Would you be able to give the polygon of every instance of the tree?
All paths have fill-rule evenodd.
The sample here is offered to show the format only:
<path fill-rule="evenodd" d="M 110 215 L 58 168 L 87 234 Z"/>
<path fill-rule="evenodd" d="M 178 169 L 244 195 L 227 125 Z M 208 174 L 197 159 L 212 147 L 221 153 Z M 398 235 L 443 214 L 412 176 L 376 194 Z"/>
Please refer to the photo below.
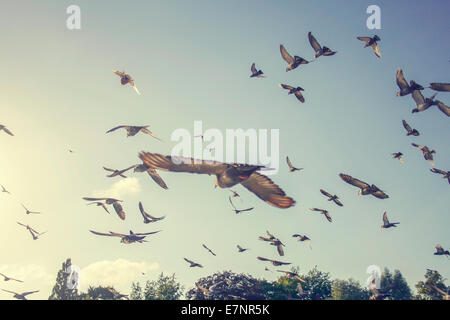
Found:
<path fill-rule="evenodd" d="M 399 270 L 394 270 L 394 274 L 391 273 L 388 268 L 385 268 L 381 276 L 381 288 L 391 288 L 386 293 L 390 295 L 386 299 L 393 300 L 412 300 L 412 293 L 410 288 L 405 279 Z"/>
<path fill-rule="evenodd" d="M 80 294 L 81 299 L 86 300 L 121 300 L 127 296 L 123 295 L 118 292 L 114 287 L 107 287 L 99 286 L 97 287 L 89 286 L 87 293 L 84 293 Z"/>
<path fill-rule="evenodd" d="M 133 282 L 132 285 L 132 287 L 130 295 L 130 300 L 142 300 L 143 298 L 142 288 L 139 282 Z"/>
<path fill-rule="evenodd" d="M 181 298 L 183 294 L 184 288 L 180 283 L 176 281 L 175 274 L 172 274 L 172 276 L 165 276 L 162 272 L 157 281 L 147 281 L 143 295 L 145 300 L 177 300 Z"/>
<path fill-rule="evenodd" d="M 230 271 L 225 271 L 221 272 L 218 272 L 210 276 L 199 279 L 196 283 L 196 287 L 188 291 L 185 298 L 192 300 L 203 300 L 207 299 L 216 300 L 244 299 L 251 300 L 263 300 L 266 298 L 265 293 L 265 286 L 268 282 L 263 282 L 246 274 L 237 274 Z"/>
<path fill-rule="evenodd" d="M 361 287 L 360 283 L 350 278 L 351 279 L 345 280 L 340 280 L 338 279 L 333 281 L 332 288 L 332 300 L 368 300 L 370 295 L 368 291 Z"/>
<path fill-rule="evenodd" d="M 302 284 L 303 290 L 305 294 L 303 297 L 304 300 L 323 300 L 331 298 L 331 293 L 332 281 L 330 277 L 329 273 L 318 270 L 316 266 L 306 274 L 299 276 L 307 283 Z"/>
<path fill-rule="evenodd" d="M 80 296 L 78 295 L 78 291 L 76 288 L 72 289 L 68 282 L 69 276 L 71 275 L 70 271 L 72 266 L 70 257 L 62 264 L 62 268 L 58 272 L 55 285 L 53 287 L 51 295 L 49 296 L 49 300 L 79 300 Z"/>
<path fill-rule="evenodd" d="M 442 294 L 437 291 L 438 290 L 433 289 L 433 286 L 438 288 L 446 292 L 448 287 L 444 283 L 446 279 L 443 278 L 438 271 L 434 270 L 427 269 L 427 271 L 425 274 L 425 281 L 419 281 L 415 286 L 417 290 L 417 294 L 413 299 L 422 300 L 438 300 L 442 299 Z"/>

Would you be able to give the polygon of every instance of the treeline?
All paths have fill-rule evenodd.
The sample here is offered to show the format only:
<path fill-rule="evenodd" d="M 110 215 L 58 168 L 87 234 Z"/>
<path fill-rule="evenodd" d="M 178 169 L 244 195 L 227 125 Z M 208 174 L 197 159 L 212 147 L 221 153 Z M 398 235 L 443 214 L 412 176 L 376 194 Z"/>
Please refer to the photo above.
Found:
<path fill-rule="evenodd" d="M 316 267 L 304 274 L 300 274 L 298 268 L 293 268 L 287 273 L 281 272 L 279 278 L 273 282 L 265 279 L 258 279 L 248 274 L 238 274 L 231 271 L 218 272 L 206 277 L 198 279 L 191 288 L 186 289 L 177 279 L 175 274 L 167 275 L 161 273 L 156 280 L 148 281 L 143 284 L 136 282 L 131 283 L 130 293 L 125 295 L 108 286 L 89 287 L 87 292 L 79 292 L 75 289 L 69 289 L 67 282 L 70 275 L 66 272 L 71 264 L 70 258 L 63 265 L 57 276 L 56 282 L 49 299 L 60 300 L 116 300 L 120 299 L 141 300 L 202 300 L 206 299 L 221 300 L 359 300 L 367 300 L 377 298 L 392 300 L 435 300 L 448 299 L 448 288 L 444 279 L 438 271 L 427 269 L 423 279 L 416 284 L 413 292 L 399 270 L 391 271 L 385 268 L 381 276 L 381 288 L 382 296 L 376 294 L 354 279 L 332 279 L 329 273 L 320 270 Z"/>

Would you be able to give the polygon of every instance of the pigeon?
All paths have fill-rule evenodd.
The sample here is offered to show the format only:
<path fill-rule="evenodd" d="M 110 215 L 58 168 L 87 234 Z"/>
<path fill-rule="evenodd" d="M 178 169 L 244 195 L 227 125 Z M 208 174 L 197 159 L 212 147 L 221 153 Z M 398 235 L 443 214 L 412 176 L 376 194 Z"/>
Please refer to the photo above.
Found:
<path fill-rule="evenodd" d="M 324 46 L 322 47 L 315 38 L 310 31 L 308 34 L 308 37 L 310 44 L 314 50 L 315 52 L 314 59 L 316 59 L 321 56 L 331 56 L 337 53 Z"/>
<path fill-rule="evenodd" d="M 143 163 L 143 164 L 136 165 L 135 169 L 134 167 L 134 172 L 147 172 L 154 182 L 156 183 L 162 188 L 167 190 L 169 188 L 168 187 L 165 182 L 160 176 L 155 169 L 151 168 L 147 166 Z"/>
<path fill-rule="evenodd" d="M 30 295 L 31 294 L 39 292 L 39 290 L 35 291 L 26 292 L 20 293 L 21 294 L 15 292 L 3 289 L 2 289 L 3 291 L 14 294 L 14 298 L 15 298 L 19 300 L 27 300 L 26 296 Z"/>
<path fill-rule="evenodd" d="M 275 266 L 290 265 L 291 263 L 279 261 L 277 260 L 267 259 L 269 258 L 259 257 L 258 255 L 257 259 L 261 261 L 266 261 L 271 263 Z"/>
<path fill-rule="evenodd" d="M 403 126 L 406 130 L 407 132 L 407 136 L 413 135 L 414 136 L 419 136 L 420 134 L 417 129 L 412 129 L 409 125 L 405 120 L 402 120 Z"/>
<path fill-rule="evenodd" d="M 304 89 L 300 87 L 294 87 L 289 85 L 283 84 L 279 84 L 280 87 L 284 89 L 289 90 L 288 94 L 294 94 L 299 101 L 303 103 L 305 102 L 305 100 L 301 92 L 302 91 L 304 91 Z"/>
<path fill-rule="evenodd" d="M 430 88 L 433 90 L 443 92 L 450 92 L 450 83 L 430 83 Z"/>
<path fill-rule="evenodd" d="M 387 212 L 385 211 L 384 211 L 383 218 L 383 226 L 382 224 L 381 228 L 386 228 L 386 229 L 388 228 L 395 227 L 399 224 L 401 224 L 398 222 L 390 223 L 387 216 Z"/>
<path fill-rule="evenodd" d="M 91 205 L 95 204 L 97 206 L 101 206 L 106 212 L 110 214 L 110 213 L 108 209 L 105 204 L 105 203 L 97 201 L 97 202 L 88 203 L 87 205 Z"/>
<path fill-rule="evenodd" d="M 20 225 L 26 228 L 30 233 L 33 239 L 34 240 L 38 240 L 40 236 L 41 236 L 47 232 L 45 232 L 41 233 L 32 228 L 28 225 L 23 224 L 19 222 L 16 222 Z"/>
<path fill-rule="evenodd" d="M 332 222 L 332 219 L 327 210 L 316 208 L 310 208 L 311 211 L 314 211 L 319 212 L 324 215 L 329 222 Z"/>
<path fill-rule="evenodd" d="M 127 178 L 128 177 L 124 175 L 124 173 L 136 167 L 136 165 L 134 165 L 122 170 L 112 169 L 105 167 L 102 168 L 107 171 L 112 172 L 109 176 L 108 174 L 107 177 L 114 177 L 119 176 L 123 178 Z"/>
<path fill-rule="evenodd" d="M 249 77 L 253 78 L 254 77 L 259 78 L 263 78 L 264 76 L 262 70 L 257 70 L 255 66 L 255 63 L 253 63 L 251 67 L 251 69 L 252 75 Z"/>
<path fill-rule="evenodd" d="M 436 253 L 435 251 L 434 255 L 445 255 L 447 258 L 450 254 L 450 252 L 448 250 L 444 250 L 440 244 L 437 244 L 435 248 L 436 249 Z"/>
<path fill-rule="evenodd" d="M 240 212 L 245 212 L 250 211 L 254 209 L 254 207 L 249 208 L 240 210 L 238 208 L 237 210 L 231 199 L 231 195 L 229 198 L 229 202 L 230 202 L 233 208 L 233 211 L 237 214 L 242 213 Z"/>
<path fill-rule="evenodd" d="M 404 165 L 404 161 L 402 157 L 403 155 L 403 153 L 399 152 L 395 152 L 397 153 L 392 153 L 392 155 L 394 159 L 398 159 L 402 165 L 403 163 Z"/>
<path fill-rule="evenodd" d="M 357 37 L 357 39 L 365 42 L 364 48 L 371 46 L 373 51 L 378 58 L 381 58 L 381 55 L 377 42 L 381 40 L 376 34 L 374 37 Z"/>
<path fill-rule="evenodd" d="M 0 273 L 0 277 L 1 276 L 3 277 L 5 282 L 8 281 L 14 281 L 24 283 L 22 282 L 24 281 L 20 280 L 10 277 L 7 276 L 2 273 Z"/>
<path fill-rule="evenodd" d="M 121 125 L 116 127 L 115 127 L 107 131 L 106 133 L 114 132 L 115 131 L 122 128 L 126 129 L 127 133 L 127 137 L 134 136 L 138 133 L 141 132 L 147 134 L 160 141 L 163 141 L 155 135 L 151 131 L 147 129 L 150 126 L 135 126 L 125 125 Z"/>
<path fill-rule="evenodd" d="M 113 205 L 113 207 L 121 220 L 125 220 L 126 216 L 126 214 L 123 209 L 122 205 L 120 204 L 121 200 L 119 200 L 112 198 L 98 198 L 84 197 L 83 200 L 97 202 L 101 201 L 105 201 L 105 203 L 109 205 Z"/>
<path fill-rule="evenodd" d="M 10 130 L 5 127 L 7 126 L 1 125 L 0 126 L 0 131 L 4 131 L 6 133 L 11 136 L 15 136 L 14 135 Z"/>
<path fill-rule="evenodd" d="M 437 106 L 439 110 L 449 117 L 450 117 L 450 107 L 446 105 L 440 101 L 438 100 L 436 100 L 432 103 Z"/>
<path fill-rule="evenodd" d="M 443 179 L 447 179 L 450 185 L 450 171 L 445 171 L 438 169 L 433 168 L 431 169 L 430 170 L 430 171 L 437 174 L 441 174 L 443 177 Z"/>
<path fill-rule="evenodd" d="M 306 235 L 294 234 L 295 235 L 291 235 L 293 236 L 291 237 L 298 238 L 299 243 L 300 242 L 303 242 L 308 241 L 309 243 L 310 250 L 311 248 L 312 250 L 311 243 L 311 239 L 307 236 Z"/>
<path fill-rule="evenodd" d="M 119 76 L 121 79 L 121 84 L 124 85 L 125 85 L 129 83 L 131 87 L 135 90 L 138 95 L 140 95 L 140 93 L 139 91 L 135 85 L 134 80 L 130 75 L 125 73 L 126 72 L 115 71 L 117 70 L 112 70 L 112 72 Z"/>
<path fill-rule="evenodd" d="M 28 210 L 23 204 L 21 204 L 22 206 L 26 211 L 26 213 L 27 215 L 32 214 L 40 214 L 40 212 L 36 212 Z"/>
<path fill-rule="evenodd" d="M 332 195 L 326 191 L 322 189 L 320 189 L 320 191 L 324 196 L 328 197 L 328 201 L 332 201 L 337 205 L 341 207 L 343 206 L 342 201 L 341 203 L 338 199 L 340 198 L 336 195 Z"/>
<path fill-rule="evenodd" d="M 417 90 L 424 90 L 424 88 L 420 85 L 413 81 L 410 81 L 410 85 L 408 85 L 408 84 L 404 77 L 402 69 L 398 69 L 397 72 L 396 76 L 396 80 L 397 84 L 400 89 L 400 90 L 397 94 L 397 96 L 404 96 L 410 94 L 414 91 Z"/>
<path fill-rule="evenodd" d="M 286 68 L 286 72 L 296 69 L 299 66 L 303 64 L 307 64 L 310 63 L 306 60 L 298 56 L 296 56 L 292 57 L 287 51 L 283 45 L 280 45 L 280 50 L 282 58 L 288 63 L 288 67 Z"/>
<path fill-rule="evenodd" d="M 110 231 L 108 232 L 110 233 L 103 233 L 91 230 L 88 230 L 92 233 L 96 235 L 113 237 L 117 237 L 122 238 L 120 242 L 126 244 L 130 244 L 136 242 L 142 243 L 148 241 L 144 239 L 149 235 L 155 234 L 161 231 L 148 232 L 146 233 L 134 233 L 134 232 L 130 230 L 129 234 L 122 234 Z"/>
<path fill-rule="evenodd" d="M 250 249 L 244 248 L 243 248 L 239 245 L 237 245 L 238 251 L 241 253 L 246 251 Z"/>
<path fill-rule="evenodd" d="M 304 283 L 306 283 L 306 281 L 301 278 L 298 273 L 289 271 L 277 270 L 277 272 L 284 273 L 287 277 L 292 279 L 296 279 Z"/>
<path fill-rule="evenodd" d="M 203 248 L 204 248 L 210 253 L 214 256 L 216 256 L 216 254 L 209 248 L 204 244 L 202 244 Z"/>
<path fill-rule="evenodd" d="M 352 177 L 350 175 L 344 174 L 339 174 L 340 178 L 349 184 L 350 184 L 359 188 L 360 188 L 359 195 L 368 195 L 370 194 L 379 199 L 386 199 L 390 197 L 376 186 L 372 184 L 373 185 L 370 185 L 362 181 Z"/>
<path fill-rule="evenodd" d="M 238 184 L 242 185 L 262 200 L 271 205 L 278 208 L 288 208 L 293 206 L 296 202 L 291 198 L 286 196 L 283 190 L 273 183 L 268 177 L 257 172 L 265 167 L 261 166 L 244 164 L 230 164 L 213 161 L 199 160 L 188 158 L 176 157 L 173 160 L 171 156 L 167 156 L 145 152 L 139 154 L 140 159 L 148 166 L 155 169 L 167 171 L 215 175 L 216 177 L 215 182 L 216 186 L 223 188 L 229 188 Z"/>
<path fill-rule="evenodd" d="M 416 147 L 423 152 L 424 159 L 429 161 L 432 165 L 433 166 L 435 165 L 433 157 L 433 153 L 434 154 L 437 152 L 434 150 L 429 151 L 431 150 L 426 146 L 423 146 L 412 143 L 412 146 Z"/>
<path fill-rule="evenodd" d="M 425 110 L 438 103 L 433 99 L 436 97 L 437 93 L 433 94 L 430 98 L 425 99 L 420 90 L 414 90 L 412 93 L 413 100 L 414 100 L 416 104 L 416 108 L 412 109 L 412 113 L 416 113 L 425 111 Z"/>
<path fill-rule="evenodd" d="M 193 268 L 194 267 L 198 267 L 202 268 L 204 267 L 200 264 L 186 258 L 183 259 L 191 265 L 189 267 Z"/>
<path fill-rule="evenodd" d="M 145 211 L 143 207 L 142 202 L 139 202 L 139 209 L 144 219 L 144 223 L 146 224 L 156 222 L 164 219 L 165 217 L 166 216 L 158 217 L 154 217 L 149 214 Z"/>
<path fill-rule="evenodd" d="M 289 158 L 290 157 L 286 157 L 286 160 L 289 168 L 289 172 L 299 171 L 303 169 L 304 168 L 297 168 L 293 166 Z"/>
<path fill-rule="evenodd" d="M 6 189 L 3 185 L 2 185 L 0 185 L 2 189 L 3 190 L 0 192 L 5 193 L 12 194 L 7 190 Z"/>

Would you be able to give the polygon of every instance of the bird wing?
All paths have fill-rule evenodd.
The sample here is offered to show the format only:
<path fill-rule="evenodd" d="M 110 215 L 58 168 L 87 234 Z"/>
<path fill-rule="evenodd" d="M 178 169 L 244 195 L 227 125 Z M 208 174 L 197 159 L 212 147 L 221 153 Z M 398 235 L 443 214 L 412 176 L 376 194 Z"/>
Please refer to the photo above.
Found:
<path fill-rule="evenodd" d="M 403 127 L 408 131 L 406 132 L 411 132 L 412 130 L 412 129 L 409 125 L 405 120 L 402 120 Z"/>
<path fill-rule="evenodd" d="M 383 221 L 384 225 L 385 225 L 389 224 L 389 221 L 387 216 L 387 212 L 385 211 L 383 215 Z"/>
<path fill-rule="evenodd" d="M 20 295 L 25 296 L 26 296 L 31 294 L 39 292 L 39 290 L 35 291 L 25 292 Z"/>
<path fill-rule="evenodd" d="M 91 230 L 88 230 L 92 233 L 96 235 L 106 236 L 110 236 L 110 237 L 115 236 L 119 236 L 121 237 L 126 235 L 119 235 L 115 233 L 109 232 L 111 233 L 103 233 Z"/>
<path fill-rule="evenodd" d="M 372 39 L 369 37 L 357 37 L 357 39 L 365 42 L 368 42 Z"/>
<path fill-rule="evenodd" d="M 446 172 L 442 170 L 434 168 L 430 169 L 431 172 L 443 175 L 447 173 Z"/>
<path fill-rule="evenodd" d="M 146 152 L 141 152 L 139 155 L 140 159 L 149 167 L 156 169 L 167 171 L 178 172 L 182 172 L 202 174 L 220 174 L 227 169 L 227 165 L 223 163 L 214 161 L 200 160 L 190 158 L 178 157 L 174 159 L 176 163 L 173 162 L 171 156 L 166 156 L 159 154 L 150 153 Z"/>
<path fill-rule="evenodd" d="M 116 170 L 110 168 L 104 167 L 102 168 L 105 170 L 111 172 L 115 172 Z"/>
<path fill-rule="evenodd" d="M 294 93 L 298 100 L 303 103 L 305 102 L 305 100 L 301 92 L 302 91 L 297 91 Z"/>
<path fill-rule="evenodd" d="M 152 217 L 146 212 L 145 211 L 143 207 L 142 202 L 139 202 L 139 209 L 141 213 L 144 218 L 148 218 L 152 219 Z"/>
<path fill-rule="evenodd" d="M 377 192 L 372 193 L 373 196 L 380 199 L 385 199 L 390 197 L 387 194 L 380 190 L 375 191 Z"/>
<path fill-rule="evenodd" d="M 19 222 L 17 222 L 18 224 L 22 226 L 27 227 L 27 226 Z"/>
<path fill-rule="evenodd" d="M 163 141 L 155 135 L 149 130 L 146 128 L 142 128 L 141 131 L 142 132 L 147 134 L 150 135 L 156 139 L 160 141 Z"/>
<path fill-rule="evenodd" d="M 3 291 L 14 294 L 18 294 L 15 292 L 11 291 L 3 289 L 2 288 Z"/>
<path fill-rule="evenodd" d="M 323 211 L 323 213 L 328 221 L 331 222 L 332 222 L 332 218 L 331 217 L 327 211 Z"/>
<path fill-rule="evenodd" d="M 145 236 L 155 234 L 161 232 L 161 230 L 158 230 L 158 231 L 143 233 L 133 233 L 134 235 L 141 236 Z"/>
<path fill-rule="evenodd" d="M 142 95 L 141 94 L 135 85 L 134 86 L 134 82 L 133 81 L 129 83 L 131 84 L 132 82 L 133 84 L 131 85 L 134 90 L 135 90 L 138 95 Z"/>
<path fill-rule="evenodd" d="M 420 145 L 413 143 L 411 145 L 419 149 L 420 150 L 422 150 L 424 147 Z"/>
<path fill-rule="evenodd" d="M 283 247 L 280 243 L 278 246 L 277 244 L 277 251 L 280 256 L 284 256 L 284 252 Z"/>
<path fill-rule="evenodd" d="M 107 131 L 106 133 L 109 133 L 117 130 L 121 128 L 125 128 L 130 126 L 121 125 L 116 127 L 115 127 Z"/>
<path fill-rule="evenodd" d="M 432 90 L 439 91 L 450 91 L 450 83 L 430 83 L 430 87 Z"/>
<path fill-rule="evenodd" d="M 288 156 L 286 158 L 287 163 L 290 168 L 293 168 L 293 166 Z"/>
<path fill-rule="evenodd" d="M 337 199 L 332 200 L 339 206 L 342 207 L 343 205 L 341 201 Z"/>
<path fill-rule="evenodd" d="M 112 198 L 96 198 L 88 197 L 84 197 L 81 199 L 88 201 L 100 201 L 105 200 L 109 200 Z"/>
<path fill-rule="evenodd" d="M 401 90 L 405 90 L 409 88 L 409 86 L 407 82 L 404 77 L 402 69 L 398 69 L 396 76 L 396 82 L 398 86 Z"/>
<path fill-rule="evenodd" d="M 10 136 L 14 136 L 14 135 L 10 130 L 5 127 L 3 127 L 3 131 L 10 135 Z"/>
<path fill-rule="evenodd" d="M 320 192 L 324 195 L 328 197 L 332 197 L 332 195 L 324 190 L 322 189 L 320 189 Z"/>
<path fill-rule="evenodd" d="M 289 54 L 283 45 L 280 45 L 280 50 L 282 58 L 289 64 L 292 64 L 294 62 L 294 58 Z"/>
<path fill-rule="evenodd" d="M 279 84 L 280 87 L 287 90 L 291 90 L 295 88 L 289 85 L 283 84 Z"/>
<path fill-rule="evenodd" d="M 234 210 L 237 210 L 235 206 L 232 201 L 231 196 L 229 197 L 229 201 L 232 206 Z"/>
<path fill-rule="evenodd" d="M 413 98 L 417 106 L 419 106 L 425 104 L 425 100 L 423 95 L 422 94 L 420 90 L 413 90 L 412 95 Z"/>
<path fill-rule="evenodd" d="M 164 189 L 168 189 L 168 188 L 166 184 L 162 178 L 160 176 L 155 169 L 150 168 L 146 171 L 153 180 L 155 182 L 161 187 Z"/>
<path fill-rule="evenodd" d="M 184 258 L 185 261 L 191 264 L 195 264 L 194 263 L 193 261 L 186 258 Z"/>
<path fill-rule="evenodd" d="M 117 214 L 120 218 L 120 219 L 125 220 L 126 215 L 121 204 L 117 201 L 113 203 L 114 210 L 115 210 Z"/>
<path fill-rule="evenodd" d="M 288 208 L 294 205 L 295 201 L 291 198 L 286 196 L 285 192 L 269 178 L 254 171 L 249 178 L 240 183 L 262 200 L 269 204 L 278 208 Z"/>
<path fill-rule="evenodd" d="M 379 47 L 377 43 L 373 43 L 371 46 L 373 51 L 377 57 L 381 58 L 381 53 L 379 49 Z"/>
<path fill-rule="evenodd" d="M 263 257 L 259 257 L 258 255 L 257 259 L 261 261 L 273 261 L 271 260 Z"/>
<path fill-rule="evenodd" d="M 322 48 L 321 46 L 312 34 L 310 31 L 308 34 L 308 37 L 310 44 L 316 52 L 321 50 Z"/>
<path fill-rule="evenodd" d="M 255 68 L 255 63 L 253 63 L 251 67 L 251 71 L 253 74 L 257 73 L 256 66 Z"/>
<path fill-rule="evenodd" d="M 437 103 L 437 105 L 439 109 L 440 110 L 449 117 L 450 117 L 450 107 L 446 106 L 445 104 L 438 100 Z"/>
<path fill-rule="evenodd" d="M 349 175 L 344 174 L 340 174 L 341 179 L 342 179 L 346 182 L 361 189 L 369 187 L 369 183 L 368 185 L 367 183 L 352 177 Z"/>
<path fill-rule="evenodd" d="M 123 77 L 125 74 L 126 73 L 115 70 L 113 70 L 111 71 L 120 77 Z"/>

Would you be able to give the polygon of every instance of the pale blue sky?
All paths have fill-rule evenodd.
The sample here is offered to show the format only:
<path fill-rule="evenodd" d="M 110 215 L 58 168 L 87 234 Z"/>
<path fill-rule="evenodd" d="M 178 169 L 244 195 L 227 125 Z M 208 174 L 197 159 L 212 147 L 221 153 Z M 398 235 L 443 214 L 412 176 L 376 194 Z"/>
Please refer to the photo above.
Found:
<path fill-rule="evenodd" d="M 414 101 L 409 97 L 396 98 L 395 72 L 402 67 L 406 78 L 427 86 L 429 82 L 449 82 L 449 1 L 350 1 L 344 6 L 342 1 L 193 1 L 136 1 L 129 3 L 114 1 L 77 1 L 82 13 L 82 30 L 66 30 L 66 9 L 73 1 L 16 1 L 3 4 L 0 14 L 2 76 L 0 80 L 0 121 L 17 135 L 12 138 L 0 132 L 0 182 L 13 193 L 12 198 L 0 193 L 1 233 L 0 269 L 15 277 L 14 266 L 42 271 L 43 276 L 27 276 L 25 284 L 0 283 L 0 288 L 22 291 L 42 289 L 34 298 L 46 298 L 62 261 L 69 256 L 81 269 L 100 261 L 126 260 L 160 265 L 141 280 L 155 278 L 158 272 L 175 273 L 189 289 L 197 278 L 228 269 L 274 280 L 278 274 L 264 272 L 264 264 L 255 258 L 259 255 L 277 259 L 274 248 L 257 240 L 268 229 L 288 245 L 284 259 L 306 271 L 315 265 L 338 278 L 354 278 L 365 283 L 367 266 L 373 264 L 401 270 L 411 286 L 423 277 L 426 268 L 438 269 L 446 278 L 450 276 L 447 258 L 432 256 L 437 242 L 449 249 L 449 183 L 428 171 L 430 166 L 411 142 L 427 145 L 436 150 L 436 168 L 450 170 L 449 119 L 435 108 L 413 116 Z M 124 223 L 114 215 L 109 216 L 100 208 L 88 207 L 81 198 L 109 188 L 118 180 L 106 179 L 102 166 L 123 168 L 138 162 L 137 153 L 142 150 L 167 154 L 174 145 L 169 136 L 177 128 L 193 129 L 193 120 L 202 120 L 205 128 L 280 129 L 280 172 L 271 178 L 298 202 L 288 211 L 270 207 L 243 188 L 237 187 L 244 201 L 240 206 L 256 206 L 253 212 L 235 217 L 228 203 L 229 190 L 214 190 L 212 177 L 161 173 L 170 189 L 162 190 L 143 174 L 128 183 L 142 190 L 121 195 L 128 218 Z M 320 57 L 317 62 L 287 73 L 278 49 L 281 43 L 292 53 L 311 60 L 314 53 L 306 37 L 311 30 L 321 44 L 339 52 L 333 57 Z M 121 245 L 118 239 L 97 238 L 87 230 L 122 232 L 164 230 L 142 245 Z M 345 184 L 337 175 L 342 172 L 377 185 L 391 196 L 386 200 L 357 196 L 357 189 Z M 142 134 L 128 139 L 123 131 L 105 135 L 106 130 L 121 124 L 147 125 L 166 142 L 162 143 Z M 381 7 L 382 30 L 373 31 L 366 28 L 366 7 L 373 3 Z M 122 87 L 111 69 L 125 70 L 134 77 L 142 97 L 128 87 Z M 167 215 L 167 219 L 155 225 L 144 225 L 137 209 L 140 200 L 153 215 Z M 378 58 L 355 37 L 379 34 L 382 59 Z M 301 104 L 277 86 L 280 82 L 304 87 L 305 104 Z M 35 243 L 14 221 L 21 221 L 48 233 Z M 320 187 L 340 196 L 345 206 L 341 209 L 331 204 L 319 193 Z M 331 223 L 307 211 L 310 207 L 328 208 L 335 222 Z M 381 230 L 383 210 L 387 210 L 391 220 L 402 222 L 397 229 Z M 400 120 L 405 119 L 422 134 L 416 138 L 406 137 Z M 290 237 L 296 232 L 312 237 L 312 250 Z M 249 79 L 252 61 L 268 76 L 264 79 Z M 286 155 L 304 171 L 288 174 L 284 160 Z M 33 210 L 42 210 L 42 216 L 24 216 L 20 201 Z M 181 258 L 185 256 L 206 266 L 192 271 Z M 405 166 L 391 158 L 391 152 L 404 152 Z M 450 105 L 450 93 L 439 93 L 437 98 Z M 218 254 L 214 258 L 200 246 L 204 242 Z M 251 248 L 249 252 L 237 254 L 236 244 Z M 0 299 L 11 297 L 1 292 Z M 428 88 L 423 95 L 433 94 Z M 69 147 L 77 152 L 68 154 Z"/>

